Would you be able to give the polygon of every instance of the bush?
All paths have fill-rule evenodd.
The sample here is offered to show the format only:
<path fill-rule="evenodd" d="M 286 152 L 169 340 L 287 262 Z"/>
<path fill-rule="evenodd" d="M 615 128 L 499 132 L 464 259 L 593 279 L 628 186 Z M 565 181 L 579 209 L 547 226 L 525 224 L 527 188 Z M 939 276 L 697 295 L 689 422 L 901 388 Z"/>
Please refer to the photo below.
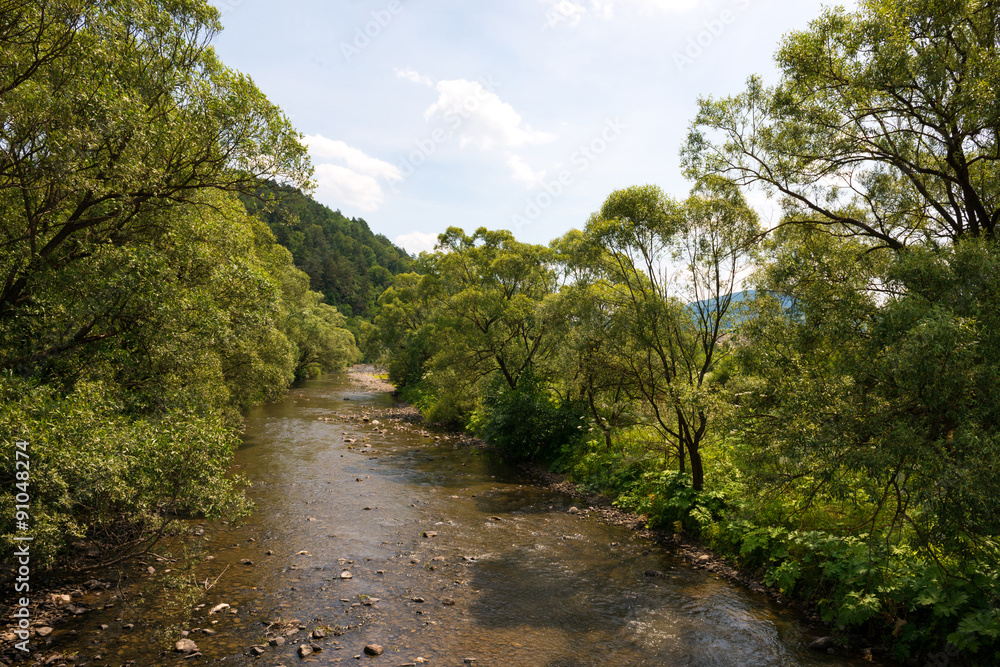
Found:
<path fill-rule="evenodd" d="M 516 389 L 505 388 L 500 381 L 492 382 L 483 399 L 483 406 L 473 425 L 474 432 L 497 448 L 505 458 L 516 460 L 534 460 L 552 463 L 579 444 L 585 436 L 588 426 L 582 406 L 576 402 L 558 401 L 541 382 L 532 377 L 523 377 Z"/>
<path fill-rule="evenodd" d="M 183 514 L 210 517 L 240 517 L 249 504 L 235 488 L 239 481 L 225 475 L 239 438 L 219 414 L 204 414 L 178 407 L 157 416 L 133 417 L 123 412 L 112 391 L 100 383 L 81 382 L 65 397 L 48 386 L 33 384 L 7 374 L 0 377 L 0 441 L 3 445 L 0 475 L 14 480 L 15 441 L 28 441 L 30 520 L 33 565 L 41 569 L 54 566 L 79 540 L 100 548 L 108 560 L 115 560 L 149 547 L 174 516 Z M 16 489 L 8 484 L 0 494 L 0 558 L 9 563 L 17 531 L 13 521 Z"/>

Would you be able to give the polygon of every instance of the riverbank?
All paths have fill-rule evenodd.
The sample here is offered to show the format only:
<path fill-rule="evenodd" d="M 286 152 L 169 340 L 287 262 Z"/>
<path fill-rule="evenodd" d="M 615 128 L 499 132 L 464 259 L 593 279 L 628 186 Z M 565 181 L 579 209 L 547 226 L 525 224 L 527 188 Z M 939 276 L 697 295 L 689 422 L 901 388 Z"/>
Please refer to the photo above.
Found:
<path fill-rule="evenodd" d="M 481 666 L 606 665 L 610 656 L 623 665 L 691 664 L 826 665 L 857 664 L 851 659 L 806 651 L 813 633 L 798 615 L 705 569 L 689 567 L 675 549 L 613 519 L 615 509 L 578 500 L 499 460 L 480 440 L 428 428 L 411 407 L 397 404 L 357 372 L 318 379 L 293 389 L 284 400 L 250 414 L 244 442 L 230 468 L 251 483 L 246 490 L 258 509 L 244 524 L 193 523 L 183 539 L 156 551 L 177 561 L 148 559 L 122 566 L 129 577 L 107 589 L 70 597 L 85 613 L 51 620 L 52 633 L 33 641 L 31 663 L 101 667 L 225 663 L 237 667 L 289 665 L 315 659 L 324 664 L 371 659 L 376 664 L 459 664 L 471 657 Z M 368 645 L 383 647 L 383 657 L 364 657 Z M 182 640 L 190 640 L 198 651 L 174 650 Z"/>
<path fill-rule="evenodd" d="M 784 594 L 778 587 L 766 584 L 759 573 L 735 565 L 723 555 L 712 549 L 705 541 L 662 528 L 649 528 L 650 517 L 616 506 L 607 494 L 589 492 L 563 475 L 536 463 L 524 463 L 522 469 L 552 490 L 580 500 L 579 504 L 570 510 L 582 516 L 595 516 L 610 524 L 624 527 L 647 539 L 666 546 L 696 569 L 704 570 L 756 594 L 766 595 L 777 604 L 794 609 L 821 631 L 814 635 L 809 647 L 813 650 L 833 654 L 840 652 L 870 662 L 878 660 L 879 664 L 891 665 L 888 647 L 839 630 L 831 623 L 824 620 L 816 604 Z M 391 385 L 374 376 L 375 369 L 356 367 L 351 373 L 367 386 L 390 387 L 389 391 L 394 391 Z M 489 443 L 456 431 L 446 431 L 466 445 L 482 449 L 493 449 Z M 406 412 L 409 420 L 420 413 L 409 405 Z M 648 573 L 652 577 L 663 575 L 655 570 Z"/>

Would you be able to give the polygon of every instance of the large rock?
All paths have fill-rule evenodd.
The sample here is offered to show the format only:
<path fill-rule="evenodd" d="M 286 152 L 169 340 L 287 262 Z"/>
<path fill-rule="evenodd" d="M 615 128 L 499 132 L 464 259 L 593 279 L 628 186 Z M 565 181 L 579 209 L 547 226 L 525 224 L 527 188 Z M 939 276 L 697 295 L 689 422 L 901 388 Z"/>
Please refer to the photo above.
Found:
<path fill-rule="evenodd" d="M 175 644 L 175 651 L 186 654 L 194 653 L 200 651 L 194 641 L 188 638 L 179 639 Z"/>
<path fill-rule="evenodd" d="M 832 637 L 827 636 L 817 638 L 809 644 L 809 649 L 817 651 L 825 651 L 834 647 L 834 641 Z"/>

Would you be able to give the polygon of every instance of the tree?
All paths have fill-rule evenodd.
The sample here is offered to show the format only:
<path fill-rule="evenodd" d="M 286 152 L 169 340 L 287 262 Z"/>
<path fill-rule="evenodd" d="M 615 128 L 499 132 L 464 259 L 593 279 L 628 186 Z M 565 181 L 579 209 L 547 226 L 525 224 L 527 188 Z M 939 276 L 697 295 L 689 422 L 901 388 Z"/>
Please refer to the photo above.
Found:
<path fill-rule="evenodd" d="M 234 192 L 251 193 L 264 175 L 306 184 L 310 169 L 297 134 L 248 78 L 223 67 L 207 42 L 218 27 L 218 12 L 204 2 L 15 2 L 0 15 L 0 443 L 8 450 L 0 473 L 13 477 L 15 440 L 31 442 L 32 475 L 33 547 L 40 566 L 94 567 L 100 563 L 68 563 L 71 542 L 84 539 L 103 550 L 101 562 L 121 560 L 151 547 L 179 513 L 238 516 L 247 504 L 227 472 L 243 411 L 280 395 L 303 367 L 337 368 L 357 353 L 341 314 L 323 304 L 263 222 L 248 215 Z M 14 494 L 7 488 L 0 495 L 0 556 L 12 551 Z"/>
<path fill-rule="evenodd" d="M 1000 6 L 981 0 L 863 0 L 857 13 L 830 8 L 805 31 L 791 33 L 775 56 L 783 74 L 779 85 L 766 88 L 758 77 L 751 78 L 744 94 L 719 100 L 703 99 L 682 154 L 688 175 L 723 174 L 742 186 L 759 186 L 780 197 L 785 213 L 781 225 L 809 223 L 844 237 L 860 236 L 872 245 L 897 249 L 913 243 L 952 243 L 966 237 L 996 238 L 1000 212 L 1000 132 L 1000 51 Z"/>
<path fill-rule="evenodd" d="M 430 310 L 423 277 L 417 273 L 407 273 L 397 276 L 394 282 L 379 298 L 379 311 L 374 321 L 377 332 L 378 346 L 385 358 L 390 382 L 401 388 L 414 385 L 422 379 L 426 365 L 434 351 L 432 328 L 429 324 Z"/>
<path fill-rule="evenodd" d="M 621 374 L 630 378 L 632 388 L 610 385 L 618 393 L 633 391 L 643 399 L 660 434 L 673 443 L 680 472 L 690 465 L 694 488 L 701 490 L 705 480 L 700 447 L 709 433 L 709 382 L 725 333 L 733 295 L 757 229 L 756 217 L 732 185 L 719 179 L 701 183 L 686 202 L 671 201 L 655 186 L 634 187 L 613 193 L 588 224 L 585 234 L 599 250 L 596 256 L 604 290 L 609 358 L 618 361 Z M 681 262 L 679 271 L 673 262 Z"/>
<path fill-rule="evenodd" d="M 390 377 L 401 387 L 422 382 L 436 393 L 431 418 L 462 422 L 474 408 L 492 376 L 500 376 L 504 389 L 514 391 L 529 374 L 543 381 L 550 375 L 545 363 L 558 351 L 563 317 L 555 298 L 556 278 L 553 253 L 548 248 L 517 242 L 507 230 L 491 231 L 481 227 L 471 236 L 454 226 L 440 236 L 436 253 L 423 253 L 417 262 L 420 273 L 397 277 L 397 283 L 380 298 L 381 313 L 375 320 L 389 357 Z"/>
<path fill-rule="evenodd" d="M 75 263 L 104 245 L 124 245 L 136 236 L 164 230 L 165 209 L 204 202 L 204 190 L 249 191 L 265 176 L 306 184 L 310 173 L 305 150 L 287 120 L 244 75 L 229 70 L 217 60 L 208 42 L 219 28 L 218 11 L 204 2 L 107 2 L 82 5 L 68 0 L 22 2 L 5 20 L 1 50 L 4 56 L 0 95 L 5 120 L 0 128 L 0 206 L 4 212 L 0 243 L 0 318 L 15 317 L 31 309 L 34 285 L 47 274 Z M 64 345 L 81 346 L 93 340 L 88 329 L 80 329 L 66 339 Z"/>
<path fill-rule="evenodd" d="M 551 354 L 558 342 L 553 329 L 555 322 L 541 306 L 546 297 L 555 292 L 555 275 L 549 264 L 551 257 L 547 248 L 517 242 L 507 230 L 490 231 L 480 227 L 471 237 L 455 227 L 439 237 L 439 253 L 429 267 L 426 280 L 432 285 L 435 325 L 445 340 L 432 365 L 459 369 L 466 382 L 473 382 L 497 371 L 510 389 L 516 389 L 522 376 Z"/>

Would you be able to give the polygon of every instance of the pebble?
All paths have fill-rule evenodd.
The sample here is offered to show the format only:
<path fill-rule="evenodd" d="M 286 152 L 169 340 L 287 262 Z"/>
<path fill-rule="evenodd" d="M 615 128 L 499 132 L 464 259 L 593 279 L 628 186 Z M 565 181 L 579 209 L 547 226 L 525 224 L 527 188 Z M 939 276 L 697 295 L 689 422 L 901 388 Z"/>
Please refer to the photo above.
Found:
<path fill-rule="evenodd" d="M 312 654 L 314 649 L 309 645 L 300 645 L 298 651 L 300 657 L 306 657 Z"/>
<path fill-rule="evenodd" d="M 380 645 L 376 644 L 367 644 L 364 649 L 365 654 L 372 656 L 379 656 L 384 652 L 384 648 Z"/>
<path fill-rule="evenodd" d="M 349 571 L 345 570 L 340 575 L 340 579 L 344 580 L 348 580 L 353 578 L 353 574 Z"/>
<path fill-rule="evenodd" d="M 41 627 L 37 627 L 35 631 L 38 636 L 42 637 L 46 637 L 53 632 L 53 628 L 45 626 Z"/>

